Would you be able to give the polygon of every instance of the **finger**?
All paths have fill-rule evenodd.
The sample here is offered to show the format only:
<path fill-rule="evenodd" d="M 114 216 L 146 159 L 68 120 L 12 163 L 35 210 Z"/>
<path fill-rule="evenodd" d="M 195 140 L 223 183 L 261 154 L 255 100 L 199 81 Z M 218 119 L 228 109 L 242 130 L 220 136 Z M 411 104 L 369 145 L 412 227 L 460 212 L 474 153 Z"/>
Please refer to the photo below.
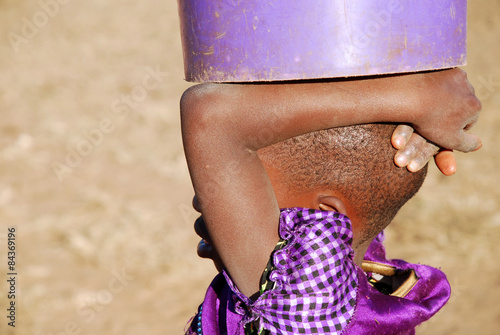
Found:
<path fill-rule="evenodd" d="M 405 146 L 396 153 L 394 160 L 396 165 L 400 167 L 404 167 L 408 165 L 416 156 L 421 147 L 425 145 L 426 141 L 423 137 L 415 133 L 414 132 L 407 142 Z"/>
<path fill-rule="evenodd" d="M 439 170 L 446 176 L 450 176 L 456 173 L 457 169 L 457 165 L 456 161 L 455 156 L 452 150 L 441 150 L 439 153 L 434 156 L 435 163 Z"/>
<path fill-rule="evenodd" d="M 482 142 L 480 138 L 476 135 L 463 132 L 462 131 L 463 136 L 461 142 L 452 148 L 453 149 L 466 153 L 478 150 L 482 147 Z"/>
<path fill-rule="evenodd" d="M 207 243 L 205 239 L 201 239 L 197 246 L 197 253 L 199 257 L 204 258 L 214 259 L 216 255 L 215 249 L 214 249 L 212 245 Z"/>
<path fill-rule="evenodd" d="M 202 258 L 211 259 L 213 262 L 216 268 L 220 273 L 224 267 L 219 255 L 215 249 L 212 245 L 206 243 L 206 241 L 202 239 L 199 243 L 197 247 L 197 252 L 198 256 Z"/>
<path fill-rule="evenodd" d="M 397 126 L 392 135 L 391 140 L 392 145 L 397 149 L 402 149 L 407 143 L 410 139 L 413 132 L 414 131 L 412 127 L 407 125 L 402 124 Z"/>
<path fill-rule="evenodd" d="M 427 142 L 420 148 L 411 161 L 406 168 L 411 172 L 416 172 L 423 168 L 439 150 L 439 147 L 429 142 Z"/>
<path fill-rule="evenodd" d="M 457 82 L 464 81 L 469 91 L 475 94 L 475 89 L 468 79 L 468 76 L 466 72 L 461 69 L 461 75 L 460 75 L 454 78 Z"/>
<path fill-rule="evenodd" d="M 196 195 L 193 197 L 192 204 L 193 208 L 198 212 L 201 213 L 202 211 L 201 212 L 201 207 L 198 200 L 197 196 Z"/>
<path fill-rule="evenodd" d="M 464 131 L 468 131 L 470 129 L 476 124 L 479 119 L 479 112 L 482 107 L 481 108 L 481 104 L 478 99 L 474 97 L 475 99 L 479 105 L 478 110 L 470 119 L 464 128 Z M 475 104 L 474 100 L 473 102 L 472 100 L 470 104 Z"/>

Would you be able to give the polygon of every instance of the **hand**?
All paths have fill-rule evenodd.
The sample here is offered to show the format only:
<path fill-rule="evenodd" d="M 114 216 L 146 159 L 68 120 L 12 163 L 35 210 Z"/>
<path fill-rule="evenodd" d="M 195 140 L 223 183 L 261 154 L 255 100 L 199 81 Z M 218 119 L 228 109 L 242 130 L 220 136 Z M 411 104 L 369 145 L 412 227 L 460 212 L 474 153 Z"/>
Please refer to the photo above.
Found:
<path fill-rule="evenodd" d="M 478 120 L 481 104 L 475 95 L 474 89 L 468 81 L 466 73 L 459 68 L 447 70 L 421 73 L 419 79 L 414 85 L 415 95 L 407 99 L 418 108 L 412 123 L 415 131 L 428 140 L 443 148 L 465 152 L 475 151 L 481 147 L 481 141 L 478 136 L 466 133 Z M 426 147 L 425 151 L 431 151 L 437 148 Z M 410 144 L 417 140 L 409 138 Z M 451 157 L 448 152 L 445 157 Z"/>
<path fill-rule="evenodd" d="M 197 253 L 199 257 L 204 258 L 211 259 L 215 266 L 220 273 L 224 267 L 219 255 L 213 246 L 212 247 L 211 241 L 202 216 L 198 217 L 196 220 L 194 226 L 195 232 L 202 238 L 197 247 Z"/>
<path fill-rule="evenodd" d="M 449 176 L 453 175 L 456 171 L 457 167 L 455 158 L 452 150 L 443 150 L 416 133 L 414 131 L 412 127 L 405 125 L 399 125 L 395 130 L 391 139 L 392 144 L 398 151 L 395 156 L 394 160 L 396 165 L 400 167 L 406 167 L 410 172 L 414 172 L 418 171 L 424 167 L 432 157 L 434 157 L 435 163 L 438 168 L 444 175 Z"/>
<path fill-rule="evenodd" d="M 224 267 L 219 255 L 213 246 L 211 242 L 210 236 L 206 228 L 205 223 L 202 216 L 199 216 L 195 221 L 194 225 L 194 229 L 197 235 L 201 237 L 201 241 L 199 243 L 197 247 L 197 253 L 199 257 L 204 258 L 211 259 L 215 266 L 220 273 Z M 193 198 L 192 203 L 194 209 L 201 214 L 202 214 L 201 207 L 195 194 Z"/>

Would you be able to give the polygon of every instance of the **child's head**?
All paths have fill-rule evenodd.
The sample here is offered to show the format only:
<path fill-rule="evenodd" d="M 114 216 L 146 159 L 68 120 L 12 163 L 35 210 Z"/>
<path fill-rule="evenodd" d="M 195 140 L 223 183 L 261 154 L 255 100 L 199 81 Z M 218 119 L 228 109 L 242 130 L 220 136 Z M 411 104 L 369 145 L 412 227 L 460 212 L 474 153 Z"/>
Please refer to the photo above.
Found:
<path fill-rule="evenodd" d="M 336 210 L 348 215 L 352 221 L 355 235 L 354 245 L 359 244 L 372 239 L 379 232 L 388 225 L 401 207 L 417 192 L 426 176 L 427 167 L 416 173 L 409 172 L 404 168 L 398 168 L 393 162 L 395 151 L 389 140 L 396 126 L 389 124 L 370 124 L 330 129 L 302 135 L 259 150 L 259 156 L 263 162 L 271 179 L 280 207 L 304 207 Z"/>

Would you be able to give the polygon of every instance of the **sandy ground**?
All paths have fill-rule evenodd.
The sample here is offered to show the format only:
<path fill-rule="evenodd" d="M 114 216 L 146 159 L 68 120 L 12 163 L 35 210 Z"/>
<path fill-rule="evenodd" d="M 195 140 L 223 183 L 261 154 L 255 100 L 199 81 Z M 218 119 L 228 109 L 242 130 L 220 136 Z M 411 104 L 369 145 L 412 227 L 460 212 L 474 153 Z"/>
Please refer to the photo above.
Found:
<path fill-rule="evenodd" d="M 192 190 L 183 155 L 179 130 L 178 99 L 188 84 L 184 82 L 176 3 L 172 1 L 60 0 L 61 4 L 43 9 L 41 4 L 49 1 L 0 0 L 1 41 L 0 46 L 0 107 L 2 114 L 0 125 L 0 311 L 0 334 L 179 334 L 203 297 L 203 292 L 215 273 L 209 262 L 197 259 L 195 249 L 198 240 L 192 231 L 192 222 L 196 216 L 190 205 Z M 418 334 L 497 334 L 500 327 L 500 291 L 496 285 L 500 280 L 500 210 L 500 179 L 496 169 L 500 161 L 496 131 L 500 126 L 500 64 L 500 2 L 493 0 L 470 0 L 468 75 L 483 102 L 482 120 L 473 130 L 483 138 L 484 148 L 475 154 L 459 155 L 459 172 L 452 178 L 441 177 L 433 167 L 421 192 L 401 212 L 387 233 L 390 256 L 441 267 L 448 275 L 453 287 L 452 301 L 430 322 L 419 328 Z M 7 227 L 16 228 L 17 253 L 16 328 L 7 327 Z"/>

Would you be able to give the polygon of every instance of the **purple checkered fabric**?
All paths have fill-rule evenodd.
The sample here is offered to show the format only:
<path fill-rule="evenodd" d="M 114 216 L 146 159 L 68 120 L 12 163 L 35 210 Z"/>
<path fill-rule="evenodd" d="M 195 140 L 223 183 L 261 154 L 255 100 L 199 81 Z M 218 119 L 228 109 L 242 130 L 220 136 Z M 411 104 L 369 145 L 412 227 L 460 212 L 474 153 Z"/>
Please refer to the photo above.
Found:
<path fill-rule="evenodd" d="M 239 292 L 227 274 L 225 274 L 229 285 L 235 294 L 235 308 L 237 313 L 244 316 L 243 323 L 257 321 L 261 328 L 267 329 L 273 334 L 340 334 L 347 325 L 353 315 L 356 302 L 356 288 L 358 284 L 357 272 L 353 260 L 351 223 L 348 218 L 339 213 L 300 208 L 290 208 L 281 211 L 279 232 L 282 239 L 287 241 L 286 247 L 274 252 L 272 257 L 274 268 L 270 273 L 269 280 L 275 282 L 275 288 L 265 292 L 255 301 L 251 301 Z"/>

